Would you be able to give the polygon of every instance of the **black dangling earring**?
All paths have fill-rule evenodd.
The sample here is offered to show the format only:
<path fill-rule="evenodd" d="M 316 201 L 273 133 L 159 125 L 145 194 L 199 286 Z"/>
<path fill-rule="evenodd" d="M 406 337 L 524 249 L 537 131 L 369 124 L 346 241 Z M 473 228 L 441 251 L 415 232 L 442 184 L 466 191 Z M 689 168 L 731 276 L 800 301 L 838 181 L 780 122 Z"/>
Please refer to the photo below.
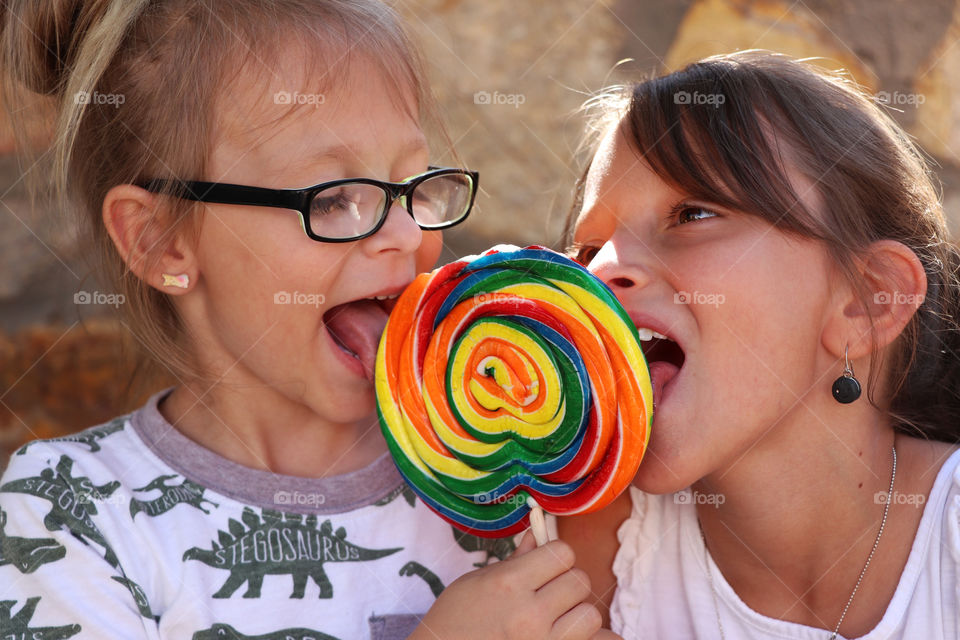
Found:
<path fill-rule="evenodd" d="M 845 368 L 842 375 L 833 383 L 832 390 L 833 396 L 839 403 L 846 404 L 852 403 L 860 397 L 861 393 L 861 387 L 858 381 L 854 376 L 854 372 L 847 356 L 848 344 L 845 348 Z"/>

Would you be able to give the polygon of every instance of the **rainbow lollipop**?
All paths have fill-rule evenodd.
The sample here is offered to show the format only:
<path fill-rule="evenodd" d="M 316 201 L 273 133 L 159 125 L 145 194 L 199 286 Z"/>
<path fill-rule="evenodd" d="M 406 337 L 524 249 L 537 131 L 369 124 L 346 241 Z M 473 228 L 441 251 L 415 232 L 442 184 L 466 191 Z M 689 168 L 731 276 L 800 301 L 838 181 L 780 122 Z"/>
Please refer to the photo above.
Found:
<path fill-rule="evenodd" d="M 635 327 L 610 290 L 582 266 L 560 254 L 541 247 L 500 246 L 418 276 L 397 301 L 380 342 L 376 364 L 376 397 L 381 427 L 399 470 L 427 506 L 462 530 L 484 537 L 502 537 L 525 529 L 532 502 L 555 516 L 585 513 L 604 507 L 626 488 L 636 472 L 647 445 L 652 419 L 652 386 Z"/>

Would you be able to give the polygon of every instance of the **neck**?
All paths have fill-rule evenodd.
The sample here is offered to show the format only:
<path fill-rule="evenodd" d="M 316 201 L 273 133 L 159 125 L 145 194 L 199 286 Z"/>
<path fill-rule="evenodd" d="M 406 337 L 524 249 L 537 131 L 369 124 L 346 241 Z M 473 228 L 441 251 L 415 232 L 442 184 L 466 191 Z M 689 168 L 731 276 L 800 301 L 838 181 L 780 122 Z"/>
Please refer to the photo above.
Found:
<path fill-rule="evenodd" d="M 804 419 L 787 417 L 744 455 L 693 485 L 695 491 L 722 496 L 723 500 L 703 501 L 696 506 L 708 549 L 727 581 L 748 605 L 766 615 L 833 630 L 876 541 L 891 480 L 894 431 L 867 402 L 847 413 L 842 420 L 822 421 L 807 411 Z M 855 620 L 868 631 L 880 619 L 875 610 L 870 616 L 861 605 L 856 616 L 848 614 L 851 624 Z M 881 616 L 896 584 L 896 578 L 882 590 L 863 589 L 883 600 L 878 612 Z M 872 566 L 868 581 L 885 572 Z M 901 473 L 895 490 L 900 490 Z M 866 599 L 860 590 L 856 598 Z M 850 635 L 845 619 L 844 629 Z"/>
<path fill-rule="evenodd" d="M 347 473 L 367 466 L 387 450 L 380 435 L 376 415 L 356 423 L 338 424 L 322 420 L 305 404 L 263 384 L 243 386 L 219 382 L 211 387 L 196 383 L 187 383 L 177 387 L 160 406 L 161 414 L 181 432 L 202 446 L 238 464 L 279 474 L 306 477 L 322 477 Z"/>

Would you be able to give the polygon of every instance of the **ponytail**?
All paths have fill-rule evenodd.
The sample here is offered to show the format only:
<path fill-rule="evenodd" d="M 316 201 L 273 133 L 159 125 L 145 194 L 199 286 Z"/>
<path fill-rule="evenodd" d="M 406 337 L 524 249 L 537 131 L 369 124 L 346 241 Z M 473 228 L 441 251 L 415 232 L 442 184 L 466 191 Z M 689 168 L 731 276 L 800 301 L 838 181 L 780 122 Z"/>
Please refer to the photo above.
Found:
<path fill-rule="evenodd" d="M 111 187 L 159 178 L 205 179 L 217 128 L 218 106 L 242 69 L 256 72 L 258 64 L 285 54 L 292 47 L 307 47 L 307 82 L 336 83 L 353 58 L 362 57 L 380 67 L 396 88 L 395 97 L 413 95 L 421 117 L 433 124 L 440 123 L 419 56 L 394 10 L 377 0 L 28 0 L 6 0 L 2 9 L 3 28 L 0 56 L 4 101 L 23 153 L 33 150 L 50 165 L 26 173 L 32 200 L 45 195 L 52 185 L 57 207 L 52 215 L 77 214 L 102 284 L 125 298 L 120 310 L 142 356 L 137 369 L 180 378 L 212 378 L 190 354 L 190 337 L 168 295 L 136 276 L 119 253 L 103 224 L 102 205 Z M 192 241 L 202 221 L 202 205 L 160 196 L 148 222 L 159 247 L 175 233 Z M 53 116 L 35 127 L 39 114 Z M 157 249 L 146 260 L 159 259 Z"/>

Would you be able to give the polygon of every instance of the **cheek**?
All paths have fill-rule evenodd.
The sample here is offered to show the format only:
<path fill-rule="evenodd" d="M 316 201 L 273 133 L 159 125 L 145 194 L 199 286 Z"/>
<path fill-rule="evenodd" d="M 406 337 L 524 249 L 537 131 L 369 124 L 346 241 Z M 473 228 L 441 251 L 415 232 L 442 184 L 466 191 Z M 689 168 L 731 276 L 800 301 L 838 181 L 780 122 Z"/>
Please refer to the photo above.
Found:
<path fill-rule="evenodd" d="M 754 391 L 752 398 L 759 403 L 765 395 L 776 404 L 805 394 L 816 377 L 815 367 L 824 317 L 824 305 L 829 298 L 828 282 L 819 255 L 815 252 L 777 242 L 756 246 L 713 284 L 725 299 L 717 308 L 706 307 L 700 316 L 715 315 L 714 329 L 720 360 L 726 362 L 740 385 Z"/>
<path fill-rule="evenodd" d="M 317 243 L 306 238 L 293 214 L 268 212 L 259 216 L 233 210 L 205 217 L 198 247 L 199 270 L 207 284 L 207 312 L 218 317 L 210 319 L 221 326 L 245 327 L 253 331 L 263 329 L 262 325 L 297 317 L 293 310 L 276 302 L 275 296 L 284 292 L 315 296 L 328 296 L 340 272 L 346 246 Z M 316 306 L 307 305 L 311 311 L 316 312 Z"/>
<path fill-rule="evenodd" d="M 204 290 L 218 309 L 229 301 L 253 295 L 259 296 L 267 284 L 274 280 L 271 272 L 275 267 L 271 255 L 275 253 L 272 234 L 261 232 L 264 238 L 256 238 L 256 225 L 251 217 L 242 213 L 236 214 L 232 210 L 223 212 L 212 210 L 205 215 L 198 248 L 198 266 L 201 276 L 208 285 Z M 268 223 L 275 222 L 268 215 L 263 222 Z"/>
<path fill-rule="evenodd" d="M 441 231 L 423 231 L 421 244 L 416 253 L 415 261 L 416 273 L 421 273 L 431 271 L 434 267 L 441 254 L 443 243 L 443 236 Z"/>

